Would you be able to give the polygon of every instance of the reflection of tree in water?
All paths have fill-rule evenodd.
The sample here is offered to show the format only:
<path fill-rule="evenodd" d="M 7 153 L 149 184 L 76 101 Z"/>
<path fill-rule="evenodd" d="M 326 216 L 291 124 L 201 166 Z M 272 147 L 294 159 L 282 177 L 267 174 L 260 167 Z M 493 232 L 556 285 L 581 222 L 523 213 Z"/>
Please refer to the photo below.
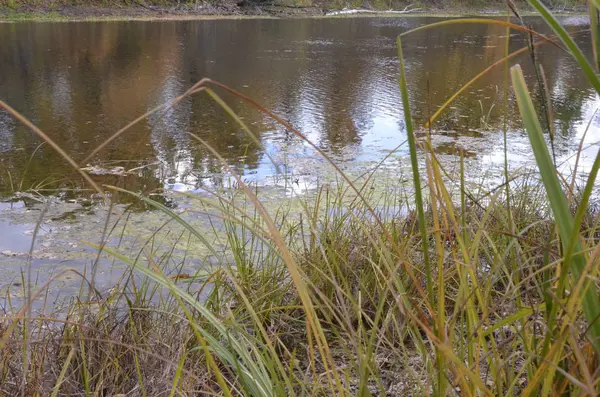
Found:
<path fill-rule="evenodd" d="M 174 98 L 203 77 L 211 77 L 243 92 L 298 126 L 322 147 L 332 152 L 363 146 L 366 133 L 387 134 L 403 139 L 403 126 L 390 131 L 372 130 L 382 115 L 393 118 L 392 126 L 402 124 L 399 93 L 396 86 L 397 64 L 394 39 L 399 31 L 428 22 L 418 18 L 406 20 L 388 19 L 295 20 L 291 21 L 257 20 L 146 23 L 0 24 L 0 96 L 36 123 L 79 161 L 116 130 L 160 103 Z M 164 113 L 134 127 L 108 147 L 95 160 L 114 164 L 127 159 L 144 165 L 159 159 L 162 165 L 151 172 L 146 171 L 130 185 L 143 190 L 162 186 L 163 181 L 201 186 L 208 176 L 216 184 L 223 169 L 221 162 L 187 133 L 197 134 L 232 163 L 249 171 L 258 169 L 265 160 L 263 151 L 204 93 L 200 93 Z M 405 55 L 416 122 L 422 122 L 468 80 L 504 55 L 504 28 L 473 24 L 426 30 L 405 39 Z M 2 190 L 7 190 L 5 174 L 29 187 L 44 181 L 59 180 L 79 185 L 84 183 L 50 147 L 43 145 L 29 163 L 29 158 L 40 142 L 31 132 L 0 115 L 0 167 Z M 544 45 L 538 49 L 552 93 L 557 131 L 569 137 L 593 96 L 583 76 L 566 53 Z M 501 100 L 504 72 L 500 66 L 472 86 L 441 117 L 435 128 L 460 133 L 481 127 L 481 115 L 491 115 L 485 122 L 493 134 L 503 123 Z M 259 112 L 216 90 L 265 144 L 288 140 Z M 529 56 L 523 55 L 514 61 L 522 64 L 531 88 L 536 90 Z M 512 130 L 522 129 L 515 104 L 511 100 L 508 119 Z M 511 50 L 525 46 L 524 35 L 514 35 Z M 584 51 L 590 52 L 589 35 L 578 39 Z"/>
<path fill-rule="evenodd" d="M 454 25 L 436 30 L 424 31 L 422 35 L 407 38 L 406 51 L 411 87 L 411 97 L 417 121 L 422 122 L 468 81 L 494 62 L 504 57 L 504 28 L 488 25 L 474 25 L 466 27 Z M 582 106 L 591 98 L 592 93 L 585 78 L 568 54 L 550 45 L 537 46 L 537 54 L 544 68 L 552 97 L 557 130 L 566 136 L 576 123 L 581 120 Z M 439 117 L 435 127 L 444 130 L 462 130 L 472 128 L 482 128 L 481 117 L 486 118 L 485 126 L 494 130 L 501 129 L 503 121 L 502 101 L 504 80 L 504 66 L 498 66 L 470 87 Z M 525 53 L 512 60 L 511 64 L 520 63 L 528 82 L 541 111 L 539 89 L 529 54 Z M 507 120 L 511 129 L 522 129 L 522 124 L 511 93 Z M 511 52 L 526 46 L 525 35 L 513 34 L 511 38 Z M 584 51 L 591 52 L 589 37 L 578 35 L 578 42 Z"/>
<path fill-rule="evenodd" d="M 583 115 L 583 108 L 589 101 L 593 101 L 596 95 L 594 91 L 591 87 L 587 87 L 587 82 L 582 73 L 574 73 L 574 64 L 570 59 L 564 58 L 559 58 L 554 63 L 557 67 L 553 68 L 549 77 L 549 90 L 551 94 L 553 110 L 555 117 L 555 126 L 556 132 L 566 137 L 572 135 L 578 122 L 587 121 L 582 119 Z M 586 88 L 574 89 L 569 87 L 584 87 Z"/>
<path fill-rule="evenodd" d="M 185 100 L 176 107 L 168 110 L 165 117 L 151 122 L 152 134 L 151 142 L 157 153 L 157 158 L 163 162 L 162 176 L 171 183 L 181 183 L 195 185 L 201 184 L 203 178 L 224 172 L 224 164 L 211 153 L 209 149 L 188 134 L 192 133 L 202 139 L 222 156 L 231 164 L 243 164 L 245 168 L 252 169 L 257 167 L 262 157 L 262 150 L 256 145 L 248 134 L 237 124 L 211 99 L 203 92 L 194 97 Z M 230 102 L 234 111 L 249 125 L 256 124 L 256 113 L 242 111 L 239 105 Z"/>
<path fill-rule="evenodd" d="M 3 36 L 3 44 L 0 49 L 0 63 L 1 71 L 0 96 L 44 130 L 76 160 L 80 159 L 136 113 L 143 113 L 143 79 L 152 80 L 152 74 L 137 73 L 136 64 L 141 56 L 141 49 L 119 47 L 119 42 L 125 42 L 136 35 L 129 24 L 119 24 L 106 28 L 101 24 L 70 24 L 63 26 L 55 24 L 25 24 L 9 30 Z M 11 173 L 16 180 L 23 180 L 24 188 L 35 186 L 41 182 L 56 179 L 81 185 L 80 178 L 53 149 L 46 145 L 41 146 L 29 164 L 28 159 L 41 141 L 22 126 L 17 126 L 12 135 L 13 144 L 20 151 L 11 153 Z M 131 145 L 124 144 L 120 139 L 103 154 L 103 160 L 126 159 L 132 158 Z M 128 95 L 124 95 L 123 78 L 116 77 L 120 73 L 130 81 L 137 80 L 135 87 L 129 84 Z M 23 35 L 31 35 L 36 40 L 22 40 Z M 124 51 L 132 51 L 127 57 Z M 118 111 L 111 111 L 113 105 Z"/>

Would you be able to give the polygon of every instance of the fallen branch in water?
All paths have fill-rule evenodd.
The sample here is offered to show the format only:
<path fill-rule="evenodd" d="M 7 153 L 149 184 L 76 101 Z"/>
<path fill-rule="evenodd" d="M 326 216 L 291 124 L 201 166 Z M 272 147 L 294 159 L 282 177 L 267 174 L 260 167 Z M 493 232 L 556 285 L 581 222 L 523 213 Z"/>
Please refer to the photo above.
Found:
<path fill-rule="evenodd" d="M 413 12 L 417 12 L 421 10 L 421 8 L 410 8 L 410 6 L 406 6 L 403 10 L 390 10 L 384 11 L 365 9 L 345 9 L 337 11 L 332 11 L 325 14 L 327 16 L 345 15 L 354 14 L 364 13 L 377 14 L 404 14 Z"/>

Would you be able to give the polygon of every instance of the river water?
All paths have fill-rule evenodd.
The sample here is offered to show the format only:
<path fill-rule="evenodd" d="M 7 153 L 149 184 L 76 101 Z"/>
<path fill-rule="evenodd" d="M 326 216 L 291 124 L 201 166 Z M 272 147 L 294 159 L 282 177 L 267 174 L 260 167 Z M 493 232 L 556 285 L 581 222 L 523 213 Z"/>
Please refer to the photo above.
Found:
<path fill-rule="evenodd" d="M 214 90 L 250 128 L 261 142 L 258 146 L 207 93 L 200 92 L 134 125 L 92 158 L 82 163 L 97 146 L 137 117 L 177 97 L 205 76 L 234 88 L 291 123 L 340 165 L 349 175 L 359 175 L 397 148 L 382 166 L 389 180 L 406 174 L 407 157 L 406 134 L 398 85 L 397 34 L 442 19 L 412 16 L 408 17 L 273 20 L 269 19 L 142 22 L 0 23 L 0 98 L 38 126 L 83 167 L 89 165 L 93 179 L 102 184 L 116 184 L 129 190 L 151 193 L 163 188 L 199 194 L 231 185 L 232 180 L 223 163 L 189 134 L 197 135 L 221 154 L 248 181 L 283 196 L 303 194 L 332 178 L 331 170 L 310 146 L 283 127 L 222 89 Z M 102 231 L 104 214 L 120 209 L 98 206 L 82 177 L 48 145 L 6 112 L 0 111 L 0 261 L 0 288 L 16 285 L 38 220 L 43 220 L 33 260 L 36 269 L 80 268 L 93 260 L 93 249 L 83 248 L 79 238 L 92 240 Z M 496 175 L 504 160 L 503 127 L 507 121 L 508 155 L 511 170 L 532 165 L 532 156 L 514 101 L 509 97 L 506 120 L 503 111 L 504 66 L 496 67 L 465 91 L 440 117 L 431 130 L 435 150 L 443 161 L 455 165 L 461 150 L 468 162 L 468 176 L 473 179 Z M 504 55 L 507 37 L 504 27 L 480 24 L 464 24 L 422 30 L 403 39 L 412 110 L 418 127 L 466 82 Z M 540 45 L 537 54 L 547 78 L 554 114 L 557 159 L 567 169 L 590 121 L 581 163 L 584 170 L 596 154 L 600 131 L 595 111 L 600 101 L 568 54 L 553 45 Z M 586 18 L 573 16 L 560 19 L 587 54 L 592 54 Z M 534 96 L 540 96 L 527 51 L 510 62 L 522 65 Z M 510 52 L 528 45 L 526 35 L 512 31 L 510 37 Z M 540 19 L 529 18 L 525 21 L 546 34 L 551 34 Z M 120 277 L 120 272 L 100 271 L 108 285 Z M 182 204 L 165 195 L 155 196 L 175 209 Z M 137 211 L 138 225 L 149 225 L 143 211 Z M 125 195 L 117 196 L 118 203 L 133 201 Z M 279 174 L 272 160 L 284 171 Z M 427 130 L 419 127 L 419 137 Z"/>

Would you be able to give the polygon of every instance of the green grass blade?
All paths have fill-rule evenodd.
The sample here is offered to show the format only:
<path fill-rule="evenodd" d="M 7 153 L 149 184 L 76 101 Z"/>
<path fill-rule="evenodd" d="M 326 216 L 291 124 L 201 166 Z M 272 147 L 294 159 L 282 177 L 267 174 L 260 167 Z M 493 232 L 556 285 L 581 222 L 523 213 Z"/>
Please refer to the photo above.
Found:
<path fill-rule="evenodd" d="M 66 377 L 66 374 L 76 350 L 75 346 L 72 346 L 66 359 L 52 391 L 51 397 L 57 397 L 59 394 L 60 388 Z"/>
<path fill-rule="evenodd" d="M 556 174 L 556 170 L 544 139 L 542 129 L 536 114 L 535 109 L 525 82 L 520 65 L 511 68 L 511 77 L 520 112 L 529 137 L 536 161 L 541 173 L 542 179 L 559 231 L 565 251 L 568 251 L 568 244 L 572 235 L 578 233 L 574 228 L 574 222 L 569 209 L 569 205 Z M 582 299 L 583 311 L 589 323 L 589 332 L 596 348 L 600 350 L 600 308 L 597 289 L 593 288 L 586 288 Z M 586 257 L 581 253 L 583 250 L 577 238 L 574 245 L 575 255 L 571 258 L 565 256 L 563 272 L 567 272 L 572 258 L 572 268 L 575 279 L 579 280 L 586 266 Z"/>
<path fill-rule="evenodd" d="M 429 261 L 428 242 L 421 186 L 417 153 L 416 141 L 412 122 L 404 62 L 402 48 L 402 42 L 400 36 L 397 37 L 397 47 L 400 66 L 400 74 L 399 85 L 401 93 L 407 137 L 409 146 L 414 185 L 415 193 L 415 198 L 419 221 L 419 226 L 421 235 L 425 269 L 427 284 L 427 289 L 430 299 L 433 297 L 433 284 L 431 270 Z"/>
<path fill-rule="evenodd" d="M 491 335 L 498 330 L 507 325 L 509 325 L 529 316 L 530 316 L 539 311 L 545 310 L 546 306 L 546 303 L 540 303 L 539 305 L 531 307 L 525 307 L 517 311 L 511 315 L 499 321 L 482 332 L 482 336 L 487 337 Z"/>

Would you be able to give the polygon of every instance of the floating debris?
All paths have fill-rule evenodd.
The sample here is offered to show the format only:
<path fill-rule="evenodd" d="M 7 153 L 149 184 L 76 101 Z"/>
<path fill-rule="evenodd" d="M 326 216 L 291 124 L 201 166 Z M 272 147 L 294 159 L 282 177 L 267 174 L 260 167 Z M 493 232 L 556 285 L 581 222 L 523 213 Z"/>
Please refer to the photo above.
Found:
<path fill-rule="evenodd" d="M 92 175 L 106 175 L 125 176 L 128 174 L 124 167 L 119 166 L 108 168 L 87 164 L 86 167 L 80 169 Z"/>

